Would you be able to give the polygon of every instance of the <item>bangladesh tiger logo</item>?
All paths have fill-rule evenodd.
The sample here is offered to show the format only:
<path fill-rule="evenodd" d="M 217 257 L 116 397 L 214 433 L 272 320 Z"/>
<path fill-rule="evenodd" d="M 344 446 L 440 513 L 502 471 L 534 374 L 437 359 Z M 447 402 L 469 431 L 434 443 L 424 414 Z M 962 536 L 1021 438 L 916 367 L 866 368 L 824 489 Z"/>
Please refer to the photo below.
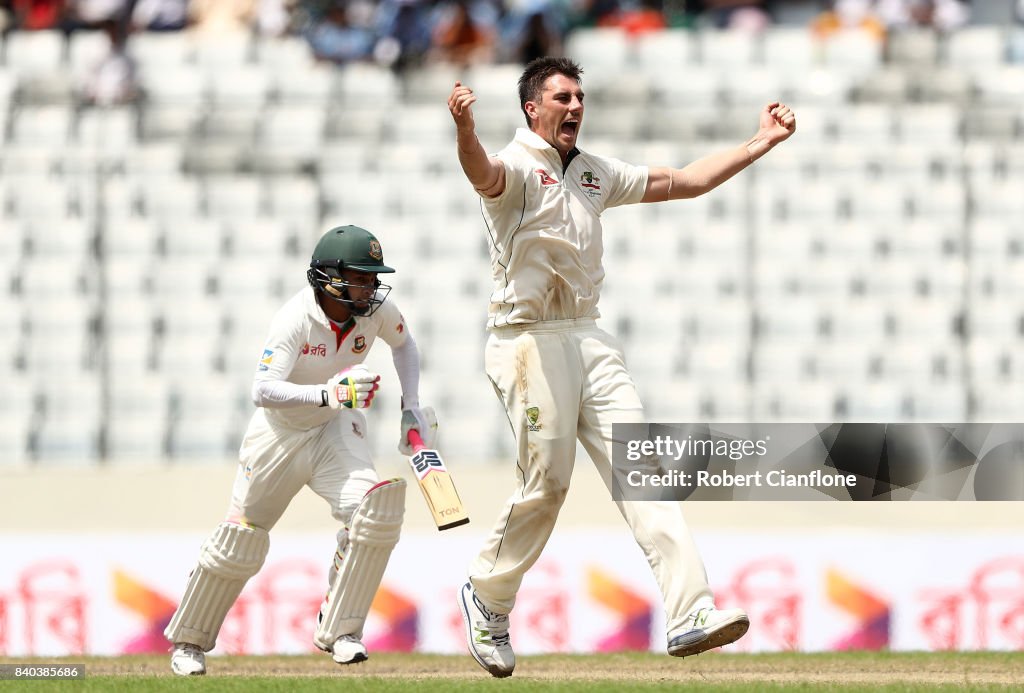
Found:
<path fill-rule="evenodd" d="M 538 424 L 540 413 L 538 407 L 530 407 L 526 409 L 526 415 L 528 422 L 528 430 L 536 432 L 542 430 L 542 425 Z"/>
<path fill-rule="evenodd" d="M 379 243 L 376 239 L 370 240 L 369 249 L 369 254 L 372 259 L 381 261 L 383 256 L 381 247 Z"/>
<path fill-rule="evenodd" d="M 355 337 L 352 349 L 352 353 L 362 353 L 367 347 L 364 335 L 359 335 Z"/>

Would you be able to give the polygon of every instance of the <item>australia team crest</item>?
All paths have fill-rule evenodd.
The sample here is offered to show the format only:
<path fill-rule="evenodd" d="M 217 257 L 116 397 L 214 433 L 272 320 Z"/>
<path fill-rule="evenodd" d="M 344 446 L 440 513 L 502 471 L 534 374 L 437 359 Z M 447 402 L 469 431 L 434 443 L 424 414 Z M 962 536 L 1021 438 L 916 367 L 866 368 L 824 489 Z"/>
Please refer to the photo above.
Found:
<path fill-rule="evenodd" d="M 580 177 L 580 184 L 586 194 L 591 197 L 597 197 L 601 195 L 600 179 L 594 175 L 592 171 L 584 171 Z"/>
<path fill-rule="evenodd" d="M 539 423 L 540 415 L 539 407 L 530 407 L 525 410 L 528 426 L 528 430 L 534 432 L 540 431 L 543 425 Z"/>

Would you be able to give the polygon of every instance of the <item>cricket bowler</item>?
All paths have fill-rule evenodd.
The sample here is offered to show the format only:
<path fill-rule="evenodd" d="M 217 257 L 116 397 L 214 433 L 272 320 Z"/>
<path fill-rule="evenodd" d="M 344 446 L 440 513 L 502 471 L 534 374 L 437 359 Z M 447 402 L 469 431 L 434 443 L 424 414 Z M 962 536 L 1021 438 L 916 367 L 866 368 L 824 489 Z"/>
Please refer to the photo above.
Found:
<path fill-rule="evenodd" d="M 612 423 L 643 423 L 642 405 L 617 340 L 597 327 L 598 301 L 604 277 L 601 214 L 614 206 L 690 198 L 706 193 L 747 167 L 795 131 L 795 115 L 782 103 L 767 104 L 759 114 L 759 130 L 747 143 L 697 160 L 680 169 L 640 166 L 579 150 L 576 145 L 585 113 L 580 66 L 568 58 L 538 58 L 527 65 L 518 82 L 521 108 L 527 124 L 501 152 L 489 157 L 476 135 L 472 106 L 477 98 L 469 87 L 456 81 L 447 103 L 455 123 L 458 158 L 467 178 L 479 196 L 489 244 L 494 286 L 490 299 L 485 369 L 511 421 L 517 445 L 516 488 L 469 571 L 469 580 L 458 593 L 470 655 L 494 677 L 510 677 L 516 664 L 509 634 L 509 620 L 523 576 L 542 554 L 568 490 L 579 439 L 611 491 L 613 450 Z M 732 643 L 746 633 L 750 622 L 742 609 L 717 610 L 702 561 L 683 516 L 681 502 L 615 501 L 646 557 L 662 593 L 667 619 L 667 652 L 680 658 Z"/>
<path fill-rule="evenodd" d="M 171 670 L 178 675 L 201 675 L 206 673 L 205 653 L 213 649 L 223 621 L 249 578 L 259 571 L 269 550 L 269 533 L 297 492 L 306 484 L 329 504 L 332 515 L 341 525 L 335 554 L 329 570 L 327 592 L 319 612 L 313 643 L 340 664 L 353 664 L 369 658 L 361 639 L 364 622 L 394 546 L 398 543 L 404 511 L 405 481 L 398 479 L 380 481 L 371 458 L 363 409 L 371 405 L 381 378 L 362 364 L 378 336 L 390 346 L 402 393 L 400 451 L 412 454 L 406 437 L 411 428 L 432 441 L 437 429 L 427 425 L 418 398 L 420 360 L 417 346 L 396 304 L 386 300 L 391 288 L 377 277 L 395 271 L 384 263 L 381 245 L 371 232 L 356 226 L 340 226 L 325 233 L 314 248 L 307 275 L 308 283 L 275 314 L 254 377 L 251 396 L 256 407 L 240 447 L 239 463 L 227 516 L 202 547 L 180 603 L 163 634 L 173 643 Z"/>

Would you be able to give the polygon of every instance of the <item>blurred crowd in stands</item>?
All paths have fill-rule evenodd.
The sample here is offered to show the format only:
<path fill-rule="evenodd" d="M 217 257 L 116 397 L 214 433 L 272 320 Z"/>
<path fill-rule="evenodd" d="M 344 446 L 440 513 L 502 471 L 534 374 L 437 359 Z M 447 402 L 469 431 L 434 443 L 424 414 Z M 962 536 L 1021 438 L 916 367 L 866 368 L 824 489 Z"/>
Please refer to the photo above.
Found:
<path fill-rule="evenodd" d="M 81 30 L 99 30 L 108 33 L 112 50 L 95 68 L 98 82 L 114 86 L 106 100 L 127 100 L 134 97 L 130 53 L 125 47 L 132 33 L 187 31 L 198 40 L 235 33 L 265 37 L 295 35 L 304 37 L 317 60 L 339 64 L 367 60 L 399 70 L 431 63 L 469 64 L 483 62 L 524 63 L 540 55 L 561 55 L 567 34 L 580 27 L 620 27 L 631 34 L 677 27 L 713 28 L 756 33 L 780 20 L 779 15 L 803 17 L 812 32 L 824 38 L 846 29 L 863 30 L 883 41 L 888 32 L 924 27 L 947 33 L 971 21 L 972 5 L 993 0 L 683 0 L 0 0 L 0 21 L 5 31 L 56 29 L 69 33 Z M 1019 23 L 1024 16 L 1024 0 L 1001 0 L 1015 6 L 1011 13 Z"/>

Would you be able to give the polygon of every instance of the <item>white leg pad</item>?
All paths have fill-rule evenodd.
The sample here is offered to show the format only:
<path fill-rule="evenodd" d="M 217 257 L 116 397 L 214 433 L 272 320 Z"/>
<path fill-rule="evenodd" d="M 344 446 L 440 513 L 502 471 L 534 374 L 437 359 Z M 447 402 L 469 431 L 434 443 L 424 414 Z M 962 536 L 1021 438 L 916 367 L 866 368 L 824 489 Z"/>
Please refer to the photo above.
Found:
<path fill-rule="evenodd" d="M 173 643 L 191 643 L 206 651 L 212 650 L 223 621 L 249 578 L 256 574 L 262 566 L 269 549 L 269 535 L 266 530 L 229 523 L 221 523 L 202 547 L 197 567 L 193 570 L 180 604 L 164 632 L 165 637 Z"/>
<path fill-rule="evenodd" d="M 340 635 L 361 636 L 365 620 L 386 568 L 391 553 L 399 539 L 404 513 L 406 482 L 402 479 L 392 479 L 380 483 L 367 493 L 353 514 L 348 535 L 348 544 L 340 569 L 332 582 L 313 642 L 321 649 L 329 652 Z"/>

